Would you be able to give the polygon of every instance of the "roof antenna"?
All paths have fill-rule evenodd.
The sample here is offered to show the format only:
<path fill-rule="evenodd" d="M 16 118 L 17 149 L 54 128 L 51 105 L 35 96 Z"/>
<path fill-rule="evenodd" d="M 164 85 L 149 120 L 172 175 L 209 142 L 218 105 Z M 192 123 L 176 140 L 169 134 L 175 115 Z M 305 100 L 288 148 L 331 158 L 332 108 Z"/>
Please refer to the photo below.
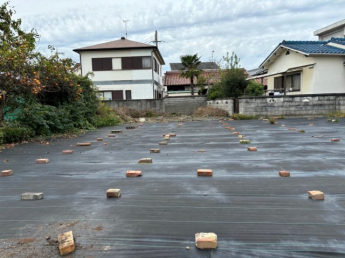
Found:
<path fill-rule="evenodd" d="M 126 33 L 126 40 L 127 38 L 127 23 L 131 20 L 123 20 L 123 23 L 125 23 Z"/>

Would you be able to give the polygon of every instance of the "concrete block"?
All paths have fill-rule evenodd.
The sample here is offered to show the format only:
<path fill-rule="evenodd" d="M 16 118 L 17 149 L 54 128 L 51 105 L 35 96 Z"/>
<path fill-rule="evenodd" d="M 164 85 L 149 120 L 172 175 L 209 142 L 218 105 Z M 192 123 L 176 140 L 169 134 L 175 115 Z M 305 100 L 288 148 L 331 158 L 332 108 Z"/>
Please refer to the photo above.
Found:
<path fill-rule="evenodd" d="M 286 171 L 279 171 L 279 175 L 282 177 L 290 177 L 290 172 Z"/>
<path fill-rule="evenodd" d="M 238 138 L 244 138 L 244 135 L 238 135 Z"/>
<path fill-rule="evenodd" d="M 150 153 L 160 153 L 160 149 L 150 149 Z"/>
<path fill-rule="evenodd" d="M 49 159 L 45 158 L 40 158 L 42 159 L 36 159 L 36 164 L 45 164 L 49 163 Z"/>
<path fill-rule="evenodd" d="M 142 175 L 142 171 L 128 170 L 126 173 L 126 177 L 138 177 Z"/>
<path fill-rule="evenodd" d="M 234 128 L 229 129 L 232 131 L 233 131 L 237 130 Z"/>
<path fill-rule="evenodd" d="M 43 199 L 43 194 L 42 192 L 36 193 L 30 192 L 26 192 L 28 193 L 24 193 L 21 195 L 21 199 L 24 200 L 38 200 Z"/>
<path fill-rule="evenodd" d="M 240 142 L 239 140 L 240 144 L 249 144 L 250 142 L 250 140 L 240 140 Z"/>
<path fill-rule="evenodd" d="M 336 138 L 332 138 L 331 141 L 332 142 L 340 142 L 340 139 Z"/>
<path fill-rule="evenodd" d="M 139 160 L 138 163 L 141 164 L 151 164 L 152 163 L 152 159 L 150 158 L 143 158 Z"/>
<path fill-rule="evenodd" d="M 308 191 L 309 198 L 311 198 L 313 200 L 324 200 L 324 193 L 320 191 L 316 190 L 311 190 L 313 191 Z"/>
<path fill-rule="evenodd" d="M 123 133 L 123 131 L 121 130 L 111 130 L 111 133 Z"/>
<path fill-rule="evenodd" d="M 281 124 L 281 127 L 285 127 L 284 123 L 282 126 Z"/>
<path fill-rule="evenodd" d="M 108 134 L 108 137 L 112 137 L 112 138 L 117 136 L 114 135 L 116 134 Z"/>
<path fill-rule="evenodd" d="M 106 193 L 107 198 L 119 198 L 121 195 L 121 190 L 119 189 L 108 189 Z"/>
<path fill-rule="evenodd" d="M 178 123 L 177 126 L 180 127 L 183 125 L 180 123 Z"/>
<path fill-rule="evenodd" d="M 159 142 L 159 145 L 165 145 L 169 144 L 165 141 L 161 141 L 163 142 Z"/>
<path fill-rule="evenodd" d="M 296 129 L 294 128 L 289 128 L 288 130 L 292 131 Z"/>
<path fill-rule="evenodd" d="M 146 120 L 146 118 L 144 117 L 140 117 L 139 120 L 139 122 L 145 122 Z"/>
<path fill-rule="evenodd" d="M 169 136 L 172 137 L 176 137 L 176 133 L 170 133 Z"/>
<path fill-rule="evenodd" d="M 239 135 L 239 132 L 233 132 L 233 135 Z"/>
<path fill-rule="evenodd" d="M 73 154 L 74 151 L 72 150 L 64 150 L 63 149 L 62 154 Z"/>
<path fill-rule="evenodd" d="M 170 135 L 168 134 L 164 136 L 164 140 L 170 140 Z"/>
<path fill-rule="evenodd" d="M 13 173 L 13 171 L 11 170 L 4 170 L 2 171 L 1 172 L 1 177 L 11 176 Z"/>
<path fill-rule="evenodd" d="M 312 123 L 310 123 L 309 126 L 314 126 L 314 124 Z"/>
<path fill-rule="evenodd" d="M 103 138 L 97 138 L 97 141 L 103 141 Z"/>
<path fill-rule="evenodd" d="M 248 147 L 248 151 L 257 151 L 257 147 Z"/>
<path fill-rule="evenodd" d="M 58 235 L 59 248 L 60 254 L 61 256 L 66 255 L 72 253 L 75 249 L 75 245 L 72 231 L 71 231 Z"/>
<path fill-rule="evenodd" d="M 197 169 L 197 175 L 200 176 L 212 176 L 213 174 L 213 170 L 209 169 Z"/>
<path fill-rule="evenodd" d="M 85 142 L 83 143 L 77 143 L 77 146 L 91 146 L 91 142 Z"/>
<path fill-rule="evenodd" d="M 196 233 L 195 236 L 195 244 L 198 249 L 213 249 L 217 248 L 217 235 L 214 233 Z"/>
<path fill-rule="evenodd" d="M 138 127 L 134 126 L 126 126 L 126 129 L 133 130 L 131 129 L 136 129 Z"/>

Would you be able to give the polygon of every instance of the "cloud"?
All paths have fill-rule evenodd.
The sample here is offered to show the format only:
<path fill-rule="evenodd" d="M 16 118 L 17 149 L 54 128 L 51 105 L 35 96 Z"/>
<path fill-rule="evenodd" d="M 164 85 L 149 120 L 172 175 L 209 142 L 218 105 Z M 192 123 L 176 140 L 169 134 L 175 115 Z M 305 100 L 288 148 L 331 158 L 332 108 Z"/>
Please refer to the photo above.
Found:
<path fill-rule="evenodd" d="M 318 40 L 313 35 L 313 31 L 340 20 L 344 19 L 343 8 L 345 4 L 345 0 L 334 1 L 330 0 L 276 1 L 266 0 L 261 1 L 245 0 L 238 1 L 230 0 L 205 1 L 167 0 L 163 1 L 147 0 L 143 1 L 135 0 L 99 1 L 83 0 L 68 0 L 50 1 L 40 0 L 32 1 L 12 0 L 10 5 L 14 5 L 17 12 L 16 16 L 22 18 L 24 27 L 28 29 L 35 28 L 41 34 L 40 50 L 46 51 L 48 45 L 54 45 L 60 51 L 65 52 L 66 56 L 72 57 L 75 61 L 79 60 L 78 54 L 74 53 L 73 49 L 117 39 L 125 35 L 124 19 L 128 20 L 128 37 L 133 40 L 150 43 L 156 29 L 159 33 L 160 50 L 167 64 L 171 62 L 178 62 L 180 55 L 197 53 L 202 56 L 202 61 L 209 61 L 212 57 L 212 51 L 214 51 L 214 59 L 218 60 L 228 52 L 234 51 L 241 59 L 241 65 L 247 69 L 256 68 L 282 40 Z M 171 69 L 166 65 L 165 70 Z"/>

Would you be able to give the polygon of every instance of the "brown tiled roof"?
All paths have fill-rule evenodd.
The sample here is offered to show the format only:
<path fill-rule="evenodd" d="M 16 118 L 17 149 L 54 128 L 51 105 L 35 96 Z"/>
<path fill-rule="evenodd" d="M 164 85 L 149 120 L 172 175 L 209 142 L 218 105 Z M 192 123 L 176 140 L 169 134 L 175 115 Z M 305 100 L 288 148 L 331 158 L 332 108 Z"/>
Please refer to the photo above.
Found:
<path fill-rule="evenodd" d="M 164 85 L 167 86 L 187 85 L 190 85 L 190 80 L 191 79 L 187 78 L 180 77 L 180 71 L 167 71 L 165 74 L 164 81 Z M 216 78 L 218 78 L 218 70 L 207 70 L 209 71 L 204 71 L 201 76 L 206 76 L 204 77 L 209 78 L 209 84 L 212 85 L 213 85 Z M 194 82 L 196 85 L 197 78 L 194 78 Z"/>
<path fill-rule="evenodd" d="M 75 53 L 76 52 L 87 50 L 106 50 L 117 49 L 136 48 L 157 48 L 156 46 L 152 45 L 150 45 L 134 41 L 129 40 L 124 38 L 121 38 L 121 39 L 90 46 L 74 49 Z"/>

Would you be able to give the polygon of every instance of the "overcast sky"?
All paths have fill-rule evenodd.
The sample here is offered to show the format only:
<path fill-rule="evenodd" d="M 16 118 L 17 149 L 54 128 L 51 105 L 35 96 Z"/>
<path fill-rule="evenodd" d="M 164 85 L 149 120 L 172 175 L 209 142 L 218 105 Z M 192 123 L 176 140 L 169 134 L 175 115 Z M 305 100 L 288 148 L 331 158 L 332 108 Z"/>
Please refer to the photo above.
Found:
<path fill-rule="evenodd" d="M 170 70 L 169 63 L 178 62 L 181 55 L 198 53 L 203 61 L 210 61 L 214 50 L 213 60 L 219 60 L 228 52 L 235 52 L 241 59 L 240 65 L 247 69 L 257 68 L 275 47 L 283 40 L 318 40 L 312 33 L 316 30 L 338 21 L 345 19 L 345 0 L 198 0 L 55 0 L 11 0 L 10 5 L 15 7 L 17 12 L 15 17 L 22 19 L 22 27 L 27 30 L 35 28 L 41 36 L 38 50 L 48 53 L 47 46 L 52 45 L 75 61 L 79 61 L 79 55 L 71 50 L 78 48 L 118 39 L 126 34 L 123 20 L 128 20 L 128 39 L 145 43 L 153 39 L 154 31 L 158 31 L 159 40 L 164 41 L 158 46 L 166 63 L 164 70 Z"/>

